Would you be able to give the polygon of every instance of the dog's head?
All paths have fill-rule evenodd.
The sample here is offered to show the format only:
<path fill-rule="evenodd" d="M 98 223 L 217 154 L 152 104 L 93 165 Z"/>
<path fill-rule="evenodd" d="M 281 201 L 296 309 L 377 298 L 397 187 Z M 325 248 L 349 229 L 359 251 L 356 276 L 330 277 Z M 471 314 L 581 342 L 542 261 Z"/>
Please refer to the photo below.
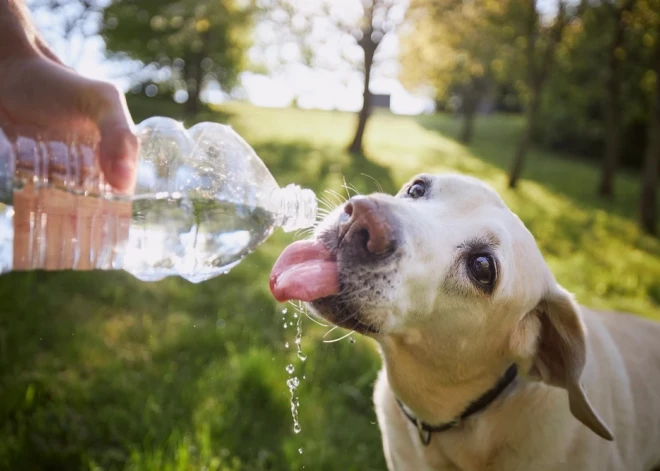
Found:
<path fill-rule="evenodd" d="M 569 294 L 559 287 L 544 261 L 533 237 L 517 216 L 510 211 L 496 192 L 476 178 L 452 175 L 439 176 L 419 175 L 406 184 L 396 196 L 377 194 L 353 198 L 327 216 L 317 228 L 314 240 L 295 243 L 283 253 L 273 270 L 271 286 L 277 299 L 300 299 L 308 302 L 313 311 L 335 324 L 377 338 L 391 370 L 415 369 L 415 362 L 423 362 L 442 372 L 443 380 L 449 383 L 501 371 L 513 361 L 530 376 L 567 389 L 573 414 L 600 436 L 611 438 L 611 434 L 592 409 L 580 385 L 580 377 L 586 356 L 585 335 L 578 309 Z"/>

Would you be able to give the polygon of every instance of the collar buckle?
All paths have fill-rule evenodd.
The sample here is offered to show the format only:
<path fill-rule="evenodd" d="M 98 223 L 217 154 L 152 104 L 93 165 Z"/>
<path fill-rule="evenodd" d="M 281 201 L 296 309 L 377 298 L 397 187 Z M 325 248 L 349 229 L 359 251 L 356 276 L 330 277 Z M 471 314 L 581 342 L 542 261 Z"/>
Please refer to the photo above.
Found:
<path fill-rule="evenodd" d="M 426 446 L 430 445 L 431 437 L 431 431 L 426 429 L 424 426 L 423 422 L 418 419 L 415 419 L 415 425 L 416 425 L 421 442 Z"/>

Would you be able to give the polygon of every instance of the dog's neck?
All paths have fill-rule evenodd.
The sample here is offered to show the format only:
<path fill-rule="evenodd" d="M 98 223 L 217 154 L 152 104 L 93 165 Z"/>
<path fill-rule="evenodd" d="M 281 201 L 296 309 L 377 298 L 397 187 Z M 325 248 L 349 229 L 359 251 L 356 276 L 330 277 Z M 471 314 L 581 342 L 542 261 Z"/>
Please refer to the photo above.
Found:
<path fill-rule="evenodd" d="M 429 361 L 428 356 L 414 346 L 407 345 L 405 340 L 394 338 L 380 340 L 381 351 L 390 386 L 394 394 L 418 419 L 430 424 L 448 423 L 460 416 L 470 404 L 492 388 L 500 379 L 510 364 L 503 361 L 476 361 L 472 368 L 469 363 L 445 360 L 437 361 Z"/>

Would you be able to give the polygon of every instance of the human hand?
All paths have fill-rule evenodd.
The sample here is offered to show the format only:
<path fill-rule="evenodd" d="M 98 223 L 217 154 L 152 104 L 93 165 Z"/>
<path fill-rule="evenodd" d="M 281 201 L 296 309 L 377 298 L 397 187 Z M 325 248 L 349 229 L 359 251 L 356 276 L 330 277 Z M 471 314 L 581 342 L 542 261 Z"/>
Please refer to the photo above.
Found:
<path fill-rule="evenodd" d="M 9 123 L 19 129 L 23 127 L 34 127 L 47 130 L 49 134 L 65 133 L 100 137 L 98 152 L 101 169 L 107 182 L 117 190 L 126 191 L 133 187 L 135 180 L 138 143 L 131 129 L 133 124 L 122 93 L 110 84 L 84 78 L 41 54 L 0 59 L 0 112 Z"/>
<path fill-rule="evenodd" d="M 137 139 L 132 130 L 133 123 L 123 94 L 111 84 L 85 78 L 63 64 L 59 60 L 31 29 L 31 25 L 18 0 L 0 0 L 0 31 L 0 62 L 0 117 L 16 128 L 34 128 L 45 131 L 50 135 L 72 135 L 100 138 L 98 152 L 101 169 L 107 182 L 119 191 L 130 191 L 135 184 L 138 144 Z"/>

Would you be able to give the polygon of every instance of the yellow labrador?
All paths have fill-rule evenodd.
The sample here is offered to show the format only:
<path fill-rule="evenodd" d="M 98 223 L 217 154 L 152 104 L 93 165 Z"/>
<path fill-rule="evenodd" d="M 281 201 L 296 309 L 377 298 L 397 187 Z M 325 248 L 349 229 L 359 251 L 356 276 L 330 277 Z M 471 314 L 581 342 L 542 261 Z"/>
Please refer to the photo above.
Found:
<path fill-rule="evenodd" d="M 648 471 L 660 465 L 660 325 L 629 315 L 595 312 L 579 306 L 557 283 L 545 263 L 532 235 L 490 187 L 470 177 L 419 175 L 394 197 L 382 194 L 353 198 L 322 221 L 313 240 L 296 242 L 284 251 L 272 271 L 271 288 L 275 298 L 306 300 L 313 311 L 336 324 L 376 339 L 385 365 L 376 384 L 374 398 L 389 470 L 531 471 L 536 470 Z"/>

